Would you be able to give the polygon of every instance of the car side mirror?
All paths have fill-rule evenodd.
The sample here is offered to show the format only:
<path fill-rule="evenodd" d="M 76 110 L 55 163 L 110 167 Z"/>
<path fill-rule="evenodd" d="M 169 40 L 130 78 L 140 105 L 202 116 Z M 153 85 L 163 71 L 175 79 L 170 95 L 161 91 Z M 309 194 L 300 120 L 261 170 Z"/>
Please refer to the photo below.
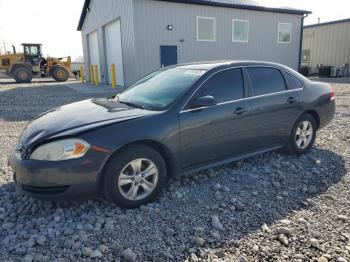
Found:
<path fill-rule="evenodd" d="M 217 102 L 213 96 L 208 95 L 206 96 L 199 97 L 192 101 L 192 102 L 190 106 L 192 109 L 204 107 L 208 107 L 212 106 L 217 105 Z"/>

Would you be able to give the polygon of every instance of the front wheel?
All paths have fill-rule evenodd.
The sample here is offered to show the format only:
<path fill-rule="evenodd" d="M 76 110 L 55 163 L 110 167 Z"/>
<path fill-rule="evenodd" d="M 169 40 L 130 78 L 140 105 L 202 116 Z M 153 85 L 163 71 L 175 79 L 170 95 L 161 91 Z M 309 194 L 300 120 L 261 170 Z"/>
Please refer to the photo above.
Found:
<path fill-rule="evenodd" d="M 62 66 L 57 66 L 53 69 L 52 74 L 52 76 L 54 80 L 56 80 L 58 82 L 63 82 L 69 79 L 69 73 L 68 69 Z"/>
<path fill-rule="evenodd" d="M 163 159 L 159 153 L 150 147 L 142 145 L 133 145 L 115 154 L 109 161 L 106 167 L 104 175 L 103 188 L 105 197 L 120 206 L 128 208 L 134 208 L 152 201 L 162 190 L 167 180 L 167 174 L 166 165 Z"/>

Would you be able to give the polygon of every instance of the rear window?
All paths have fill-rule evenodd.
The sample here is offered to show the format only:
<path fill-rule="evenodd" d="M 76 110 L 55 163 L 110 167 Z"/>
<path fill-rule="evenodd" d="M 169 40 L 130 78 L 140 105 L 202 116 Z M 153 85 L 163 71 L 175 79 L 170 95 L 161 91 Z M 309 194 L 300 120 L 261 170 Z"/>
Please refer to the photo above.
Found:
<path fill-rule="evenodd" d="M 296 89 L 303 88 L 303 82 L 296 77 L 295 77 L 292 75 L 288 73 L 285 73 L 285 76 L 288 82 L 288 85 L 290 89 Z"/>
<path fill-rule="evenodd" d="M 273 68 L 268 68 L 260 67 L 262 68 L 256 67 L 258 68 L 248 68 L 248 72 L 250 77 L 251 83 L 252 84 L 253 96 L 263 95 L 265 94 L 269 94 L 286 90 L 285 82 L 281 72 L 277 69 Z"/>

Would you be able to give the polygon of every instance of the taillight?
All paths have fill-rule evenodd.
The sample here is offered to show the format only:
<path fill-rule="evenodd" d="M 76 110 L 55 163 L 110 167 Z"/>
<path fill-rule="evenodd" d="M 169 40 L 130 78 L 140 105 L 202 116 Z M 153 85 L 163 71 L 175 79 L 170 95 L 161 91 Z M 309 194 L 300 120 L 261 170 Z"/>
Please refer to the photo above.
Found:
<path fill-rule="evenodd" d="M 330 87 L 330 95 L 331 101 L 335 100 L 335 95 L 333 87 L 330 83 L 329 85 Z"/>

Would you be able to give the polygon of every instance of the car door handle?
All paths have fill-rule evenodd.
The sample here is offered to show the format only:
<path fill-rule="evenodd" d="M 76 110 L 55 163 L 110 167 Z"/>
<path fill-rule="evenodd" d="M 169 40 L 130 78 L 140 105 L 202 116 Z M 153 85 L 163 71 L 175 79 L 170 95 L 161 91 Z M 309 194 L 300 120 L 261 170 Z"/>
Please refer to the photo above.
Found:
<path fill-rule="evenodd" d="M 235 109 L 233 113 L 237 115 L 241 115 L 247 112 L 248 112 L 248 110 L 250 109 L 246 108 L 239 107 Z"/>
<path fill-rule="evenodd" d="M 299 99 L 296 97 L 289 97 L 287 100 L 288 103 L 294 103 L 298 101 Z"/>

